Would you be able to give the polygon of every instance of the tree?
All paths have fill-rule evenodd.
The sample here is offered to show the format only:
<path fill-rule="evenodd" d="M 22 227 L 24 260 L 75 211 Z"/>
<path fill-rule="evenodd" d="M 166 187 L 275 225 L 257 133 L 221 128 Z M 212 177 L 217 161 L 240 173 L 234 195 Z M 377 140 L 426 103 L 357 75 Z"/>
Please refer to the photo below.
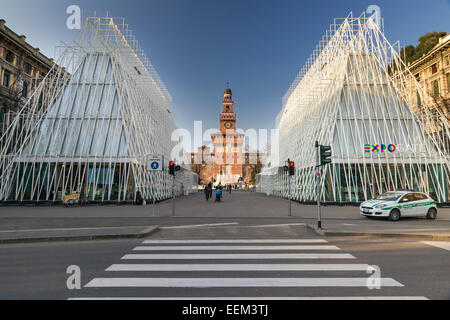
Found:
<path fill-rule="evenodd" d="M 439 39 L 443 37 L 448 33 L 442 32 L 433 31 L 427 33 L 422 36 L 418 39 L 419 44 L 415 47 L 413 45 L 409 45 L 405 47 L 403 47 L 400 54 L 402 59 L 406 64 L 414 62 L 420 58 L 425 54 L 429 53 L 432 49 L 435 46 L 439 43 Z"/>

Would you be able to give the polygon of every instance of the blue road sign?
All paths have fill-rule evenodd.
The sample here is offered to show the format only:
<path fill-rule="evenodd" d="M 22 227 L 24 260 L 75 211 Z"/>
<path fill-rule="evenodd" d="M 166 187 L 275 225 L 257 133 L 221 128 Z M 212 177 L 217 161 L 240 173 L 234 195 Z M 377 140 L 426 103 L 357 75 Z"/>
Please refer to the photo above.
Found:
<path fill-rule="evenodd" d="M 158 170 L 159 168 L 159 163 L 158 162 L 154 162 L 151 164 L 151 168 L 154 170 Z"/>

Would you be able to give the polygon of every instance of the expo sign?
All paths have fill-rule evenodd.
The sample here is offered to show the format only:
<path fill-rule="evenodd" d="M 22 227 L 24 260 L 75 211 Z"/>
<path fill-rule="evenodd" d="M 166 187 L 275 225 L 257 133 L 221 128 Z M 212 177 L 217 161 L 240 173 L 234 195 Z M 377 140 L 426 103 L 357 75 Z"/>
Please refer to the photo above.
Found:
<path fill-rule="evenodd" d="M 366 144 L 364 147 L 364 152 L 367 153 L 385 153 L 390 152 L 388 153 L 393 153 L 398 150 L 397 149 L 396 145 L 392 144 L 387 145 L 383 144 L 379 145 L 380 144 Z"/>

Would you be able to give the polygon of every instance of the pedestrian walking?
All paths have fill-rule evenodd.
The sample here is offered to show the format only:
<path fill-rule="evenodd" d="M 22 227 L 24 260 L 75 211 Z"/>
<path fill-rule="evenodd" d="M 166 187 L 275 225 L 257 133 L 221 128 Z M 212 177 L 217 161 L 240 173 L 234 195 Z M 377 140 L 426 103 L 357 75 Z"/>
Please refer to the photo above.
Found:
<path fill-rule="evenodd" d="M 137 191 L 136 196 L 136 202 L 135 204 L 140 206 L 144 204 L 144 200 L 140 191 Z"/>
<path fill-rule="evenodd" d="M 204 192 L 205 192 L 206 201 L 209 202 L 210 199 L 212 195 L 212 190 L 211 190 L 209 185 L 208 184 L 205 188 Z"/>

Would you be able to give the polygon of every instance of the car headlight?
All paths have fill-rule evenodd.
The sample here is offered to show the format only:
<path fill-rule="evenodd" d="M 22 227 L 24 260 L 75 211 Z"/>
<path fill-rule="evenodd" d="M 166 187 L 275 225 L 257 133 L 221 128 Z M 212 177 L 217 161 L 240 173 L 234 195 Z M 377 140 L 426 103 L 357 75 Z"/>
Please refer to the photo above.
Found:
<path fill-rule="evenodd" d="M 387 204 L 380 204 L 382 205 L 378 205 L 374 208 L 376 209 L 380 209 L 384 208 L 388 206 Z"/>

